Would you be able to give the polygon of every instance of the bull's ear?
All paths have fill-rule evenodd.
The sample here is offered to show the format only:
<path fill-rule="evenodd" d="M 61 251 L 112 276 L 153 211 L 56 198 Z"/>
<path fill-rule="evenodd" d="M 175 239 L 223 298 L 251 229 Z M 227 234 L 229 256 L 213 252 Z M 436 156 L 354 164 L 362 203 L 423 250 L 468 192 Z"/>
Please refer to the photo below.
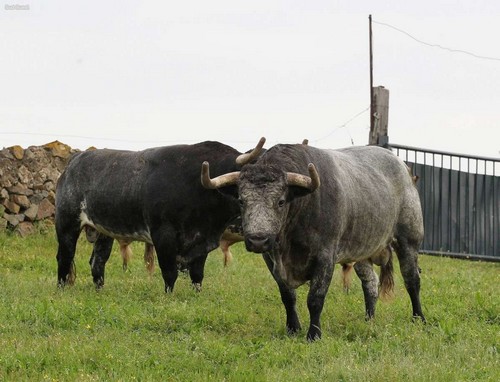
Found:
<path fill-rule="evenodd" d="M 309 173 L 309 177 L 298 173 L 290 172 L 286 172 L 286 182 L 288 186 L 289 192 L 289 197 L 290 201 L 295 198 L 307 195 L 315 191 L 320 185 L 320 178 L 315 166 L 311 163 L 309 163 L 308 168 Z"/>
<path fill-rule="evenodd" d="M 238 189 L 237 185 L 231 185 L 223 187 L 217 189 L 217 191 L 224 195 L 228 196 L 235 199 L 238 199 L 239 195 L 238 193 Z"/>
<path fill-rule="evenodd" d="M 303 187 L 297 186 L 289 186 L 288 189 L 287 201 L 290 202 L 295 199 L 301 197 L 308 195 L 314 191 L 311 190 Z"/>

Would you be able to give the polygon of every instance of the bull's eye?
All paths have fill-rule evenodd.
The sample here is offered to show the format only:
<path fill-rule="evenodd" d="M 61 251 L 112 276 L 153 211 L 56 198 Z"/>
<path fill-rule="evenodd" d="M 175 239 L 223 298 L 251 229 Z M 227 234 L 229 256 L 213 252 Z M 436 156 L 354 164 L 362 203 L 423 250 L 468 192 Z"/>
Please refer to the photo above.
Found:
<path fill-rule="evenodd" d="M 278 202 L 278 206 L 281 207 L 283 207 L 285 205 L 285 201 L 284 199 L 280 199 Z"/>

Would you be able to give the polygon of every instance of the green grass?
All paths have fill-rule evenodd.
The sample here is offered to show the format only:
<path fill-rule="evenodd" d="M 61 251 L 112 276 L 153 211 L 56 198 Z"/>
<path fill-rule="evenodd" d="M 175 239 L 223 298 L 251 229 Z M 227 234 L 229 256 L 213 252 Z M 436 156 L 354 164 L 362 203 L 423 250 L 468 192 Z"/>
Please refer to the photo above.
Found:
<path fill-rule="evenodd" d="M 381 381 L 500 381 L 499 343 L 500 339 L 500 265 L 495 264 L 421 256 L 422 280 L 422 305 L 429 323 L 412 322 L 410 304 L 397 268 L 395 297 L 389 302 L 378 302 L 375 320 L 365 322 L 361 287 L 355 278 L 350 295 L 344 294 L 340 284 L 340 267 L 336 270 L 322 316 L 323 340 L 310 344 L 305 341 L 308 318 L 306 303 L 307 285 L 298 289 L 298 306 L 303 328 L 299 335 L 290 338 L 285 331 L 285 315 L 277 287 L 259 255 L 246 253 L 242 245 L 232 246 L 234 260 L 226 269 L 222 265 L 222 255 L 218 249 L 209 255 L 202 293 L 193 291 L 188 277 L 180 275 L 173 294 L 165 294 L 159 269 L 149 278 L 142 264 L 142 245 L 136 242 L 130 271 L 123 273 L 116 245 L 108 263 L 105 288 L 97 293 L 92 284 L 88 262 L 91 246 L 80 239 L 76 256 L 78 277 L 75 286 L 60 290 L 56 288 L 56 243 L 52 227 L 45 227 L 39 234 L 24 239 L 5 233 L 0 235 L 0 381 Z"/>

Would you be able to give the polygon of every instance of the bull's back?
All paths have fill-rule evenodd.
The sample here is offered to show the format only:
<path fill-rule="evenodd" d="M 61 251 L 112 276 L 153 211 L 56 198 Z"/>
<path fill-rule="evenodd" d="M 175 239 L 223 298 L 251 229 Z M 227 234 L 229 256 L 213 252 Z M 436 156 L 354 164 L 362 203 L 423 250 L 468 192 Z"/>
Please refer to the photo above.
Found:
<path fill-rule="evenodd" d="M 214 173 L 219 172 L 235 171 L 235 158 L 239 154 L 235 149 L 217 142 L 203 142 L 195 145 L 176 145 L 149 149 L 137 152 L 116 150 L 97 150 L 81 153 L 73 158 L 60 178 L 56 195 L 56 220 L 58 214 L 62 219 L 70 220 L 79 219 L 82 225 L 89 225 L 112 237 L 150 241 L 150 226 L 162 224 L 166 221 L 170 224 L 177 224 L 181 230 L 187 225 L 186 221 L 202 221 L 204 211 L 214 206 L 215 211 L 221 209 L 221 196 L 218 192 L 208 193 L 200 185 L 200 166 L 205 159 L 219 164 L 214 167 Z"/>

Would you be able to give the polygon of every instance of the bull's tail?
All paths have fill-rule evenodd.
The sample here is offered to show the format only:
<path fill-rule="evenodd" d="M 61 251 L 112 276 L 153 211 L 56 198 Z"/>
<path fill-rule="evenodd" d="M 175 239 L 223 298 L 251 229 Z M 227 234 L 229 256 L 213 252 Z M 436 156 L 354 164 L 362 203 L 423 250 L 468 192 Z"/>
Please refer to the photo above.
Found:
<path fill-rule="evenodd" d="M 387 300 L 392 298 L 394 290 L 393 266 L 392 255 L 392 251 L 388 250 L 389 255 L 386 263 L 381 265 L 379 287 L 379 295 L 382 300 Z"/>
<path fill-rule="evenodd" d="M 346 264 L 342 264 L 342 275 L 343 289 L 345 293 L 348 293 L 350 289 L 351 285 L 352 277 L 352 272 L 354 263 L 344 263 Z"/>
<path fill-rule="evenodd" d="M 151 244 L 147 243 L 145 244 L 144 261 L 145 265 L 149 275 L 152 275 L 154 271 L 155 264 L 154 255 L 155 257 L 154 246 Z"/>
<path fill-rule="evenodd" d="M 66 283 L 69 285 L 73 285 L 75 284 L 76 276 L 76 266 L 74 260 L 71 263 L 69 272 L 66 281 L 67 279 Z"/>

